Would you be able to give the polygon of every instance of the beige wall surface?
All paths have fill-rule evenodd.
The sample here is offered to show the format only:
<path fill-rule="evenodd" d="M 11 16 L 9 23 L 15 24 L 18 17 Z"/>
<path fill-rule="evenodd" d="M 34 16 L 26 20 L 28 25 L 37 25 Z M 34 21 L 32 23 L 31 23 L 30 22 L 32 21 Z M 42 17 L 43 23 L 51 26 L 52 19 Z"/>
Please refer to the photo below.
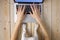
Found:
<path fill-rule="evenodd" d="M 60 40 L 60 0 L 45 0 L 43 4 L 43 14 L 42 12 L 43 17 L 42 18 L 44 22 L 46 25 L 46 27 L 45 27 L 51 39 L 52 40 Z M 14 12 L 13 8 L 14 10 L 14 5 L 13 0 L 0 0 L 0 40 L 10 40 L 11 35 L 13 31 L 14 27 L 13 15 L 15 14 L 13 14 Z M 11 31 L 12 31 L 12 32 L 11 33 Z"/>
<path fill-rule="evenodd" d="M 0 0 L 0 40 L 10 40 L 10 27 L 9 14 L 9 0 Z"/>

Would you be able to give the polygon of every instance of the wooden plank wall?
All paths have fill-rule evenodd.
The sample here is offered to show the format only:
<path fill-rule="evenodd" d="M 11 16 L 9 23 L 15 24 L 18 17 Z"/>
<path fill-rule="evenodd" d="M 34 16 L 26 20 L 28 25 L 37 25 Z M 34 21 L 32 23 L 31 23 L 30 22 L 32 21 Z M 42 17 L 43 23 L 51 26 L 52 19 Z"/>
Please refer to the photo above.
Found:
<path fill-rule="evenodd" d="M 42 20 L 43 18 L 45 25 L 46 23 L 46 27 L 44 28 L 46 28 L 49 35 L 51 39 L 52 40 L 60 40 L 60 0 L 45 0 L 43 4 L 43 13 L 42 16 L 43 14 Z M 0 40 L 10 40 L 10 32 L 12 34 L 14 27 L 14 25 L 13 14 L 14 16 L 13 12 L 14 14 L 13 10 L 14 12 L 13 8 L 13 6 L 14 8 L 13 3 L 14 5 L 13 0 L 0 0 Z M 10 30 L 10 28 L 11 28 L 11 29 Z"/>
<path fill-rule="evenodd" d="M 47 28 L 48 32 L 50 35 L 51 40 L 60 40 L 60 34 L 59 36 L 60 32 L 60 16 L 59 18 L 60 14 L 60 0 L 45 0 L 44 5 L 44 9 L 43 18 Z"/>
<path fill-rule="evenodd" d="M 49 35 L 49 36 L 51 40 L 51 13 L 52 15 L 51 10 L 51 3 L 52 5 L 51 0 L 45 0 L 43 4 L 43 10 L 42 17 L 43 15 L 43 20 L 46 26 L 45 27 Z"/>
<path fill-rule="evenodd" d="M 52 36 L 53 34 L 52 39 L 53 40 L 60 40 L 60 0 L 52 0 Z"/>
<path fill-rule="evenodd" d="M 0 0 L 0 40 L 10 40 L 10 26 L 9 13 L 9 0 Z"/>

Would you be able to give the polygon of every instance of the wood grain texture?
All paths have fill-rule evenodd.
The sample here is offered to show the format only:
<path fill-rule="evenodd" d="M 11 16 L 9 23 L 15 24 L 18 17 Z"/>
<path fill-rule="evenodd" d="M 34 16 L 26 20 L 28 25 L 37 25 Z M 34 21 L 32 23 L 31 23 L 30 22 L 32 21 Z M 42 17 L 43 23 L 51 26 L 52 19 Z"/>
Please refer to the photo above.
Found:
<path fill-rule="evenodd" d="M 44 22 L 45 26 L 46 29 L 49 35 L 49 36 L 51 40 L 51 11 L 52 13 L 51 8 L 51 3 L 52 5 L 51 0 L 45 0 L 43 4 L 43 13 L 42 14 L 43 18 L 42 18 Z"/>
<path fill-rule="evenodd" d="M 0 0 L 0 40 L 10 40 L 10 27 L 9 14 L 9 0 Z"/>
<path fill-rule="evenodd" d="M 60 40 L 60 34 L 59 36 L 60 32 L 60 16 L 59 18 L 60 14 L 60 0 L 52 0 L 52 33 L 53 37 L 52 35 L 52 40 Z"/>

